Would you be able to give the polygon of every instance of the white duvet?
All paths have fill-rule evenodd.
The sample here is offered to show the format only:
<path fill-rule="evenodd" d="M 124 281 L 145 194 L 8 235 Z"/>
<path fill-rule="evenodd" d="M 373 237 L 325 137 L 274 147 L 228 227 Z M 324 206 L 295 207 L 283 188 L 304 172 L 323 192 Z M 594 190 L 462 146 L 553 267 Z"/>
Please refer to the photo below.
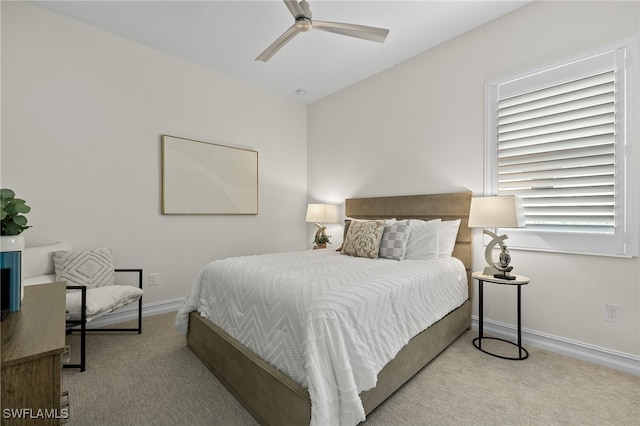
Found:
<path fill-rule="evenodd" d="M 211 262 L 200 272 L 176 317 L 176 328 L 186 334 L 189 312 L 196 311 L 217 325 L 254 352 L 307 389 L 312 403 L 311 425 L 355 425 L 366 418 L 358 393 L 375 387 L 378 373 L 410 339 L 460 305 L 467 299 L 467 279 L 464 267 L 458 259 L 451 257 L 427 260 L 404 260 L 370 259 L 345 256 L 330 250 L 307 251 L 230 258 Z"/>

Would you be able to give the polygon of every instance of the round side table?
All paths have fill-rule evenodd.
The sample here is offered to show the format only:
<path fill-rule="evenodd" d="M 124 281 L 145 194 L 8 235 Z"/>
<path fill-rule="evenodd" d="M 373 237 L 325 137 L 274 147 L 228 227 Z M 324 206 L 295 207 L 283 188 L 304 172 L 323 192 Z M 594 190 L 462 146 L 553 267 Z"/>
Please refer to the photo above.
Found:
<path fill-rule="evenodd" d="M 473 272 L 472 277 L 478 281 L 479 285 L 479 336 L 473 340 L 474 346 L 481 351 L 488 354 L 499 358 L 513 360 L 523 360 L 528 358 L 529 354 L 527 350 L 522 346 L 521 337 L 521 289 L 523 285 L 528 285 L 530 281 L 527 277 L 516 275 L 514 280 L 509 280 L 496 278 L 491 275 L 485 275 L 481 272 Z M 504 339 L 493 337 L 485 337 L 483 334 L 483 286 L 484 282 L 502 285 L 510 285 L 517 286 L 517 342 L 515 343 Z M 482 348 L 482 341 L 489 340 L 497 340 L 511 344 L 518 348 L 518 356 L 514 357 L 509 357 L 496 354 Z"/>

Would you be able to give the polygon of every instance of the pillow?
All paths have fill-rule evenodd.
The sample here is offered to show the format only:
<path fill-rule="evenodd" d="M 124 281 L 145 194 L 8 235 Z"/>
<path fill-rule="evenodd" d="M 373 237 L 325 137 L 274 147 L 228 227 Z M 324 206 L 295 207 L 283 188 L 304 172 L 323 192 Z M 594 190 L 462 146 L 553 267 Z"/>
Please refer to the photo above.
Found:
<path fill-rule="evenodd" d="M 343 234 L 343 242 L 337 250 L 335 251 L 342 252 L 344 243 L 344 240 L 345 242 L 348 231 L 348 230 L 352 221 L 356 221 L 358 219 L 345 219 L 345 224 Z M 389 218 L 391 219 L 385 219 L 385 226 L 392 224 L 393 222 L 398 221 L 394 218 Z"/>
<path fill-rule="evenodd" d="M 84 285 L 90 288 L 113 285 L 115 273 L 111 250 L 108 248 L 100 248 L 90 251 L 58 251 L 53 253 L 53 258 L 56 276 L 56 281 L 67 281 L 68 285 Z"/>
<path fill-rule="evenodd" d="M 342 252 L 344 244 L 344 241 L 346 241 L 348 230 L 352 221 L 351 219 L 346 219 L 343 233 L 343 242 L 340 246 L 336 251 Z"/>
<path fill-rule="evenodd" d="M 404 220 L 396 221 L 395 220 L 386 222 L 380 246 L 379 257 L 402 261 L 405 255 L 407 242 L 411 231 L 409 220 Z"/>
<path fill-rule="evenodd" d="M 434 258 L 438 258 L 438 232 L 440 227 L 441 219 L 436 219 L 427 221 L 411 219 L 411 231 L 406 248 L 405 259 L 411 259 L 418 260 Z"/>
<path fill-rule="evenodd" d="M 385 220 L 369 221 L 358 221 L 354 220 L 350 223 L 343 247 L 342 253 L 352 256 L 359 257 L 366 257 L 374 259 L 379 257 L 379 249 L 385 225 Z"/>
<path fill-rule="evenodd" d="M 441 257 L 451 257 L 454 249 L 455 244 L 460 223 L 460 219 L 455 220 L 447 221 L 442 221 L 438 233 L 438 255 Z"/>

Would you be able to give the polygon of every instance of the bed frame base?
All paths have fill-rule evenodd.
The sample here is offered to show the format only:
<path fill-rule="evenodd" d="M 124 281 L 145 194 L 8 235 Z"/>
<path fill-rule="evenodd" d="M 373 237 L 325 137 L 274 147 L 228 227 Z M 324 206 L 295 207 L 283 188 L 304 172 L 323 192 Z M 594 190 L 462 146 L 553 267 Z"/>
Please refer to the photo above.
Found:
<path fill-rule="evenodd" d="M 214 374 L 233 395 L 256 419 L 261 425 L 309 425 L 311 413 L 311 404 L 308 391 L 257 356 L 221 329 L 202 317 L 196 312 L 191 312 L 190 317 L 189 330 L 187 336 L 187 345 Z M 370 413 L 454 341 L 470 327 L 471 302 L 467 300 L 464 304 L 412 339 L 379 373 L 376 387 L 360 394 L 366 414 Z"/>
<path fill-rule="evenodd" d="M 201 316 L 196 312 L 190 312 L 189 329 L 187 335 L 187 345 L 231 393 L 256 419 L 261 425 L 308 425 L 310 421 L 310 399 L 307 391 L 291 379 L 246 348 L 226 332 Z"/>
<path fill-rule="evenodd" d="M 464 304 L 413 338 L 381 371 L 378 375 L 378 380 L 375 388 L 361 393 L 360 395 L 366 414 L 370 413 L 443 351 L 463 334 L 470 327 L 471 303 L 468 299 Z"/>

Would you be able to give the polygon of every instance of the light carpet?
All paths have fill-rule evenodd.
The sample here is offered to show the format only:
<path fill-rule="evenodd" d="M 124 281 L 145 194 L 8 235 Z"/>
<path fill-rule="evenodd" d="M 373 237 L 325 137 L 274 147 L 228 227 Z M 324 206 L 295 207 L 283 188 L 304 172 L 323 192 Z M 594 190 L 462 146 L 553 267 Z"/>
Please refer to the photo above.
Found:
<path fill-rule="evenodd" d="M 468 331 L 370 415 L 362 426 L 416 425 L 640 425 L 640 377 L 535 348 L 528 348 L 531 357 L 523 361 L 502 360 L 480 352 L 471 343 L 477 332 Z M 143 334 L 88 334 L 87 339 L 87 370 L 81 373 L 75 370 L 64 369 L 62 387 L 70 392 L 70 417 L 67 426 L 135 425 L 257 425 L 253 418 L 186 346 L 186 340 L 173 327 L 174 313 L 143 318 Z M 76 335 L 67 337 L 70 344 L 78 340 Z"/>

